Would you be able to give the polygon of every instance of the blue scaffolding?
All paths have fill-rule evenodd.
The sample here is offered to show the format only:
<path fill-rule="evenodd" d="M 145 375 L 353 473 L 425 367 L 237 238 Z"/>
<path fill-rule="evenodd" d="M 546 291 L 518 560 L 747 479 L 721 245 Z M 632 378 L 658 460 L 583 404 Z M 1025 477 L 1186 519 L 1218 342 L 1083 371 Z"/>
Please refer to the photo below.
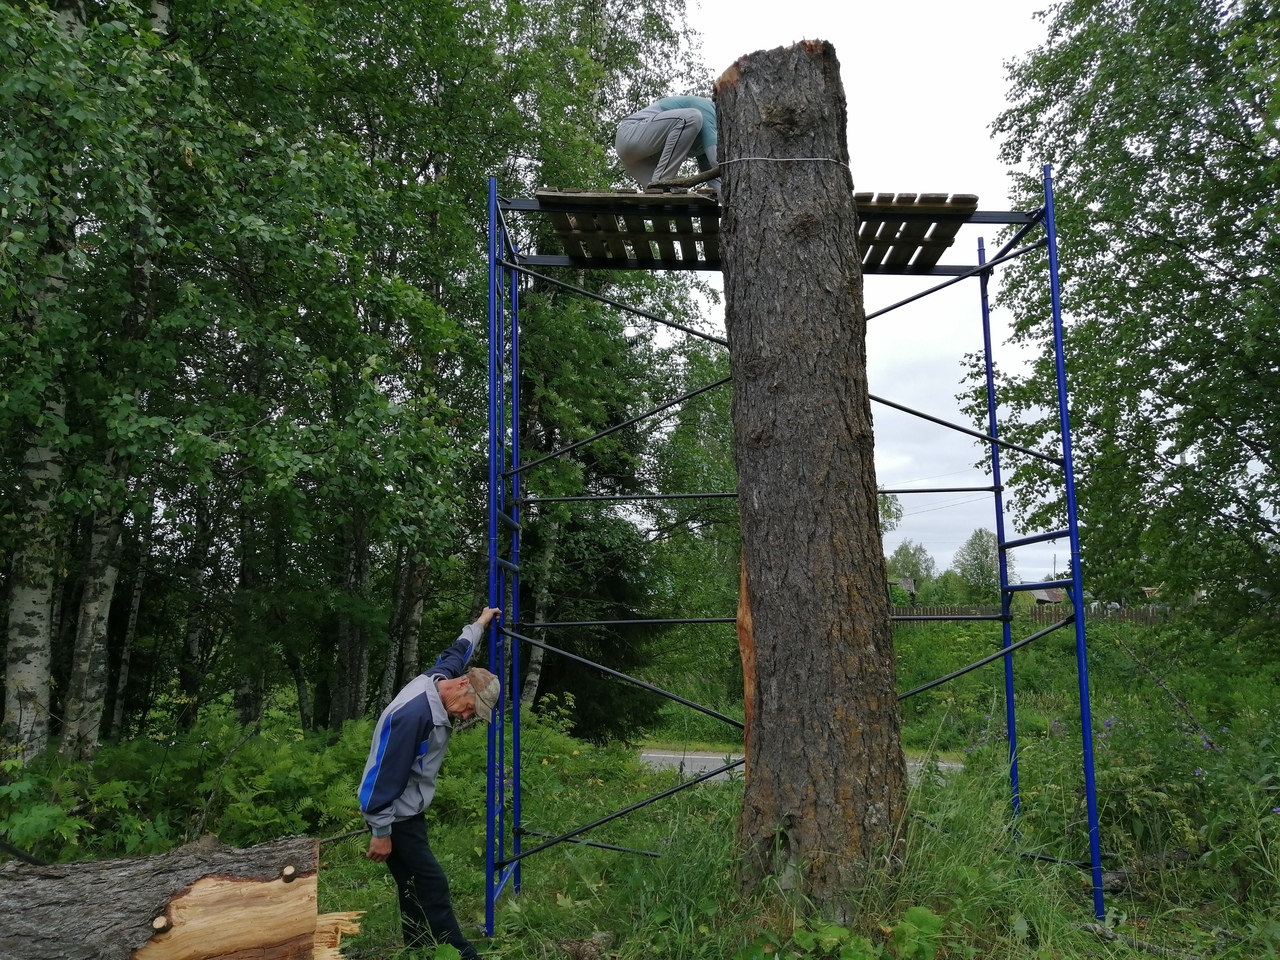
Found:
<path fill-rule="evenodd" d="M 992 483 L 987 486 L 883 490 L 892 494 L 988 491 L 994 500 L 1001 594 L 1001 614 L 962 617 L 1002 623 L 1002 649 L 967 666 L 898 696 L 901 701 L 998 660 L 1003 659 L 1012 813 L 1021 812 L 1013 653 L 1058 629 L 1074 629 L 1094 914 L 1101 920 L 1104 906 L 1078 522 L 1065 364 L 1051 168 L 1043 168 L 1043 207 L 1033 212 L 979 211 L 975 196 L 856 194 L 862 273 L 946 277 L 943 282 L 867 316 L 868 321 L 967 279 L 979 280 L 988 418 L 986 434 L 872 395 L 872 401 L 982 441 L 989 449 Z M 619 625 L 616 620 L 581 623 L 523 623 L 520 606 L 522 512 L 538 502 L 654 500 L 737 496 L 727 492 L 683 492 L 634 495 L 530 498 L 521 494 L 522 473 L 725 384 L 728 378 L 701 387 L 588 438 L 524 461 L 519 446 L 521 402 L 519 299 L 522 278 L 530 277 L 727 347 L 727 341 L 540 273 L 534 268 L 719 270 L 719 204 L 698 194 L 568 194 L 542 190 L 535 198 L 507 199 L 498 194 L 496 180 L 490 178 L 488 203 L 489 309 L 489 424 L 488 603 L 504 609 L 502 623 L 489 631 L 490 667 L 512 695 L 499 706 L 489 727 L 486 872 L 486 931 L 492 935 L 496 901 L 508 883 L 519 890 L 523 859 L 567 841 L 618 850 L 622 848 L 580 839 L 589 830 L 741 765 L 737 759 L 601 819 L 552 836 L 523 828 L 521 811 L 520 652 L 525 643 L 577 661 L 742 729 L 742 724 L 704 706 L 529 636 L 530 632 L 558 627 Z M 1061 451 L 1051 455 L 999 439 L 988 288 L 994 269 L 1042 247 L 1047 250 Z M 1061 468 L 1065 491 L 1067 527 L 1007 540 L 1000 450 L 1011 449 Z M 1010 584 L 1008 558 L 1020 546 L 1066 539 L 1070 545 L 1070 578 L 1034 583 Z M 1073 611 L 1045 629 L 1015 641 L 1010 607 L 1015 592 L 1065 587 Z M 975 266 L 942 265 L 938 260 L 965 223 L 1016 227 L 1011 239 L 988 260 L 981 238 Z M 552 225 L 565 253 L 523 253 L 508 220 L 511 216 L 540 217 Z M 634 624 L 735 623 L 735 617 L 625 621 Z M 894 621 L 957 619 L 953 617 L 895 616 Z M 542 841 L 526 849 L 523 837 L 536 836 Z"/>

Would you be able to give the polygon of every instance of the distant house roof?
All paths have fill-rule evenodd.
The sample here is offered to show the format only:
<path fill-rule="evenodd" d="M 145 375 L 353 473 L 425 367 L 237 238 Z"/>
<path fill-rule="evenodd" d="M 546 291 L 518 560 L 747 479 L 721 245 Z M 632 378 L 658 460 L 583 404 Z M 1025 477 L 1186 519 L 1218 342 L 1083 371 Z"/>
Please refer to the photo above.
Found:
<path fill-rule="evenodd" d="M 1066 598 L 1066 591 L 1062 588 L 1049 588 L 1047 589 L 1038 589 L 1029 591 L 1037 603 L 1055 604 L 1063 602 Z"/>

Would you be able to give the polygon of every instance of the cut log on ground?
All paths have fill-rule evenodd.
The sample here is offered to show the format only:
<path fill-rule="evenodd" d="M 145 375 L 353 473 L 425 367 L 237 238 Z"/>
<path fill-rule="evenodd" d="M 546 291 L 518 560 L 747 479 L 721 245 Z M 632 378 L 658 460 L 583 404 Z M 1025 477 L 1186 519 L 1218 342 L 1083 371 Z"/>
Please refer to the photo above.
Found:
<path fill-rule="evenodd" d="M 209 837 L 159 856 L 68 863 L 42 867 L 11 863 L 0 866 L 0 957 L 30 960 L 340 960 L 339 937 L 358 932 L 357 913 L 317 916 L 318 840 L 296 836 L 246 849 L 229 848 Z"/>
<path fill-rule="evenodd" d="M 743 674 L 755 677 L 748 695 L 747 774 L 741 829 L 743 887 L 752 892 L 770 875 L 803 892 L 826 914 L 844 922 L 875 866 L 893 858 L 905 811 L 906 771 L 900 740 L 894 659 L 873 460 L 873 434 L 866 369 L 865 318 L 852 178 L 848 165 L 846 103 L 834 49 L 825 42 L 813 41 L 742 57 L 716 83 L 723 179 L 722 259 L 733 392 L 733 422 L 744 567 L 739 640 L 746 645 Z"/>

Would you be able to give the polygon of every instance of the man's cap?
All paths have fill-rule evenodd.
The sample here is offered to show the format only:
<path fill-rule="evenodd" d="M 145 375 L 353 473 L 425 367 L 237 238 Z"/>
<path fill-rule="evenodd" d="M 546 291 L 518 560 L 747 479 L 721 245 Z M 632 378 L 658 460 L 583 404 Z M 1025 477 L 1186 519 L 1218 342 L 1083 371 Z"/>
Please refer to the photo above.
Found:
<path fill-rule="evenodd" d="M 497 704 L 501 695 L 501 687 L 500 682 L 494 674 L 485 669 L 476 667 L 469 669 L 466 675 L 470 681 L 475 698 L 475 715 L 487 723 L 491 720 L 493 709 Z"/>

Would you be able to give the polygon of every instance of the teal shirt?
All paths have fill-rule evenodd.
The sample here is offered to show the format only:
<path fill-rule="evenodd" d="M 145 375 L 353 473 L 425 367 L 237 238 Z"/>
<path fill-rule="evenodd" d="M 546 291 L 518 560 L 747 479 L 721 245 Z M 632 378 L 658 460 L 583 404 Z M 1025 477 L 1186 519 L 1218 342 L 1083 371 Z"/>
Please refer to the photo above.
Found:
<path fill-rule="evenodd" d="M 690 108 L 697 109 L 703 116 L 703 125 L 696 142 L 696 153 L 703 154 L 708 147 L 718 145 L 716 113 L 714 102 L 707 98 L 692 96 L 677 96 L 658 99 L 656 103 L 663 110 Z"/>

